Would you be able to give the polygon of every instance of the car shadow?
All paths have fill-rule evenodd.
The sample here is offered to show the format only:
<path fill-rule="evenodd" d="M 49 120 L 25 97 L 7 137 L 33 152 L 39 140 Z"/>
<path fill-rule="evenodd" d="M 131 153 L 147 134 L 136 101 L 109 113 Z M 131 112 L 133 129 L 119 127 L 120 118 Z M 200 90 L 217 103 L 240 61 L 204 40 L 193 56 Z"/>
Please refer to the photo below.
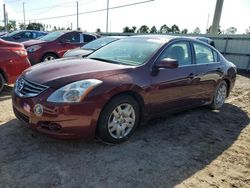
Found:
<path fill-rule="evenodd" d="M 0 186 L 19 187 L 31 186 L 48 187 L 132 187 L 174 187 L 204 168 L 231 146 L 237 139 L 241 132 L 250 122 L 248 115 L 238 107 L 231 104 L 225 104 L 223 108 L 219 111 L 214 111 L 204 108 L 200 108 L 172 115 L 165 118 L 151 120 L 146 126 L 140 126 L 130 140 L 122 144 L 110 146 L 95 140 L 77 140 L 65 141 L 52 139 L 32 131 L 15 119 L 12 120 L 0 126 Z"/>
<path fill-rule="evenodd" d="M 13 88 L 14 87 L 9 86 L 5 86 L 3 90 L 0 94 L 0 102 L 6 100 L 10 99 L 12 94 Z"/>

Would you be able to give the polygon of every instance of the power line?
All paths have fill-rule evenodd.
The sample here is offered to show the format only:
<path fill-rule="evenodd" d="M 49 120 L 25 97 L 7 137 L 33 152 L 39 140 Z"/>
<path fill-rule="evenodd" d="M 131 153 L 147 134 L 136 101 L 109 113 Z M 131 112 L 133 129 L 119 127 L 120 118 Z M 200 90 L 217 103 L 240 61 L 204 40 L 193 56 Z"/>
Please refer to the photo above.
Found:
<path fill-rule="evenodd" d="M 145 1 L 144 1 L 128 4 L 113 7 L 109 7 L 109 10 L 122 8 L 136 5 L 148 3 L 156 0 L 147 0 Z M 45 20 L 60 18 L 69 17 L 76 16 L 75 12 L 74 14 L 71 14 L 59 16 L 50 17 L 34 19 L 30 19 L 29 21 Z M 107 9 L 108 8 L 105 8 L 101 9 L 89 11 L 79 13 L 79 15 L 94 13 L 99 12 L 106 11 Z M 23 21 L 21 20 L 15 20 L 18 21 Z"/>
<path fill-rule="evenodd" d="M 54 8 L 67 7 L 71 7 L 75 6 L 75 2 L 69 1 L 71 2 L 68 2 L 60 3 L 49 6 L 41 7 L 42 8 L 27 9 L 26 12 L 33 12 L 39 10 L 45 10 L 40 13 L 36 13 L 39 14 L 40 14 L 48 11 Z M 92 1 L 88 1 L 83 3 L 79 3 L 79 5 L 85 5 L 96 1 L 98 0 L 90 0 Z M 23 11 L 19 10 L 17 11 L 16 12 L 16 13 L 20 13 Z M 67 5 L 70 4 L 72 5 Z M 80 1 L 82 0 L 78 0 Z"/>

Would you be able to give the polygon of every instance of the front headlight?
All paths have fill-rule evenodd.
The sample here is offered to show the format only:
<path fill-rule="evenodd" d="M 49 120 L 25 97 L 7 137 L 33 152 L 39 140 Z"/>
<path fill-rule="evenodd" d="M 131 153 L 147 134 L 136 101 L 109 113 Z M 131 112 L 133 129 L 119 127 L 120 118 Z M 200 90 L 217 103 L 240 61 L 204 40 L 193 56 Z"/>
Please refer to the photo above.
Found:
<path fill-rule="evenodd" d="M 28 53 L 29 52 L 34 52 L 40 49 L 42 47 L 39 45 L 34 45 L 27 48 Z"/>
<path fill-rule="evenodd" d="M 102 81 L 95 79 L 86 79 L 88 80 L 84 80 L 71 83 L 57 90 L 50 95 L 47 100 L 48 102 L 65 103 L 76 103 L 81 101 L 89 92 L 102 83 Z"/>

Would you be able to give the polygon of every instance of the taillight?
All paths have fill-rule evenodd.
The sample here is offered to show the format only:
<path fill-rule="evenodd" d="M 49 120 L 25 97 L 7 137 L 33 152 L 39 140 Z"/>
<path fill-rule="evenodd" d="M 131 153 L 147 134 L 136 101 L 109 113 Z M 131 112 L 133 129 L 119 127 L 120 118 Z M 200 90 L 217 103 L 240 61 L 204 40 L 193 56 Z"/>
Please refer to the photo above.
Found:
<path fill-rule="evenodd" d="M 27 51 L 24 49 L 14 49 L 13 52 L 14 52 L 20 56 L 27 56 Z"/>

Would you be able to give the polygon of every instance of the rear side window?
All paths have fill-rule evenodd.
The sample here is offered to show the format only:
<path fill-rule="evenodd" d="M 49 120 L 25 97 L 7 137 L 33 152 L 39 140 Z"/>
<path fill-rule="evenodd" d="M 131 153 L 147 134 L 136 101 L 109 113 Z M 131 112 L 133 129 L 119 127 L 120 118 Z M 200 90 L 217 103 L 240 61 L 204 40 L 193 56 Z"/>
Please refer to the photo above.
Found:
<path fill-rule="evenodd" d="M 96 39 L 94 36 L 90 35 L 83 34 L 83 42 L 90 42 Z"/>
<path fill-rule="evenodd" d="M 196 63 L 199 64 L 205 64 L 215 62 L 214 58 L 214 54 L 212 49 L 202 44 L 194 43 L 194 47 L 196 59 Z"/>
<path fill-rule="evenodd" d="M 65 37 L 65 39 L 69 41 L 71 43 L 80 43 L 80 33 L 68 33 Z"/>
<path fill-rule="evenodd" d="M 166 58 L 176 59 L 178 62 L 179 66 L 183 66 L 192 64 L 191 58 L 190 51 L 189 43 L 185 42 L 178 42 L 176 43 L 175 43 L 166 48 L 160 56 L 159 60 Z"/>

